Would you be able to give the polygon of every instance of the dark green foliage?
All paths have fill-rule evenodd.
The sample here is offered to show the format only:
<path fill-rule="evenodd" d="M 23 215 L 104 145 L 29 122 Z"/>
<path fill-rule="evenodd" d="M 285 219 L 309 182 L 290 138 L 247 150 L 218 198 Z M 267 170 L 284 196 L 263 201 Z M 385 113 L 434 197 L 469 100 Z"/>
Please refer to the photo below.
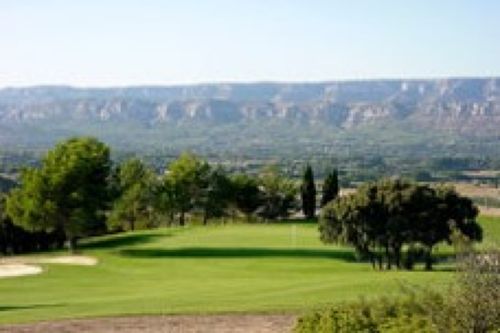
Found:
<path fill-rule="evenodd" d="M 158 203 L 159 210 L 171 217 L 170 220 L 174 219 L 175 215 L 179 215 L 179 224 L 184 226 L 185 220 L 185 215 L 189 213 L 194 214 L 198 213 L 202 215 L 203 223 L 207 224 L 210 218 L 222 217 L 226 215 L 230 205 L 233 194 L 233 187 L 231 181 L 222 167 L 212 167 L 205 161 L 192 154 L 184 153 L 178 159 L 172 162 L 164 175 L 163 180 L 156 194 Z"/>
<path fill-rule="evenodd" d="M 232 195 L 232 185 L 230 179 L 222 168 L 211 168 L 208 172 L 203 180 L 202 187 L 202 194 L 198 202 L 198 206 L 202 210 L 203 218 L 203 224 L 207 225 L 208 219 L 221 217 L 225 215 L 230 203 Z"/>
<path fill-rule="evenodd" d="M 255 178 L 245 174 L 235 174 L 231 179 L 233 195 L 232 199 L 237 209 L 247 216 L 248 219 L 250 219 L 251 215 L 258 209 L 261 203 L 262 198 L 262 194 L 259 188 L 258 180 Z"/>
<path fill-rule="evenodd" d="M 275 167 L 271 166 L 263 170 L 259 177 L 262 194 L 262 204 L 259 208 L 258 214 L 265 219 L 274 219 L 288 217 L 292 210 L 296 209 L 296 201 L 297 189 L 294 183 L 290 180 L 282 176 Z"/>
<path fill-rule="evenodd" d="M 397 267 L 402 267 L 402 250 L 405 244 L 408 249 L 406 267 L 411 268 L 414 260 L 415 248 L 421 249 L 428 270 L 432 268 L 432 250 L 435 245 L 443 241 L 451 242 L 454 231 L 458 231 L 472 241 L 480 241 L 482 237 L 482 231 L 475 219 L 479 212 L 470 199 L 458 195 L 453 188 L 440 186 L 435 188 L 405 181 L 389 179 L 363 185 L 355 193 L 340 198 L 330 203 L 324 207 L 320 224 L 321 239 L 326 243 L 337 242 L 352 245 L 361 256 L 369 259 L 375 267 L 376 262 L 381 269 L 384 259 L 389 270 L 394 263 Z"/>
<path fill-rule="evenodd" d="M 154 190 L 156 186 L 155 177 L 153 171 L 147 168 L 139 159 L 134 158 L 126 161 L 117 168 L 117 184 L 113 188 L 118 195 L 114 202 L 113 206 L 108 219 L 111 228 L 123 230 L 125 229 L 134 230 L 138 222 L 143 222 L 145 227 L 154 225 Z"/>
<path fill-rule="evenodd" d="M 325 205 L 334 200 L 338 196 L 339 192 L 338 172 L 335 168 L 331 173 L 328 174 L 324 181 L 322 190 L 321 207 L 325 206 Z"/>
<path fill-rule="evenodd" d="M 0 254 L 15 254 L 35 251 L 46 250 L 53 248 L 62 248 L 64 241 L 64 235 L 58 230 L 54 230 L 50 232 L 40 231 L 29 232 L 14 224 L 7 215 L 5 206 L 6 196 L 0 192 Z"/>
<path fill-rule="evenodd" d="M 188 153 L 184 153 L 176 160 L 170 164 L 164 179 L 164 184 L 165 190 L 171 191 L 172 205 L 171 209 L 179 215 L 179 225 L 185 225 L 185 215 L 198 205 L 202 204 L 203 200 L 204 190 L 206 188 L 210 171 L 210 166 L 206 162 L 201 160 L 193 154 Z"/>
<path fill-rule="evenodd" d="M 316 189 L 313 172 L 311 166 L 307 164 L 303 177 L 301 188 L 302 210 L 306 218 L 311 219 L 315 217 L 316 205 Z"/>
<path fill-rule="evenodd" d="M 292 181 L 280 175 L 276 168 L 267 168 L 257 178 L 244 174 L 237 174 L 231 177 L 222 167 L 214 167 L 192 154 L 185 153 L 170 164 L 155 195 L 159 211 L 167 215 L 171 221 L 178 215 L 179 225 L 184 225 L 186 216 L 201 215 L 203 224 L 207 224 L 209 219 L 236 215 L 237 211 L 241 212 L 249 219 L 254 213 L 266 219 L 275 219 L 289 216 L 292 210 L 296 209 L 296 187 Z"/>
<path fill-rule="evenodd" d="M 49 151 L 44 158 L 40 168 L 30 168 L 25 170 L 21 177 L 21 187 L 12 190 L 7 200 L 7 213 L 14 223 L 30 230 L 46 231 L 57 230 L 63 231 L 72 250 L 76 244 L 78 237 L 99 233 L 105 229 L 104 220 L 104 213 L 109 207 L 108 179 L 111 166 L 108 147 L 94 138 L 73 138 L 58 144 L 55 148 Z"/>

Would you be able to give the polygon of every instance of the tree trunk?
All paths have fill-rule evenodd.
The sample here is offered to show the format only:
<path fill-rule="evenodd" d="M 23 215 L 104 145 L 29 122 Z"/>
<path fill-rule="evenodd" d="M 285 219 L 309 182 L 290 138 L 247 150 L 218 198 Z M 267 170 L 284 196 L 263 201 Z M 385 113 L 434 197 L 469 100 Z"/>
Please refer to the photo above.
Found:
<path fill-rule="evenodd" d="M 369 257 L 372 264 L 372 267 L 375 271 L 376 267 L 376 263 L 375 258 L 373 253 L 369 251 Z"/>
<path fill-rule="evenodd" d="M 432 259 L 432 247 L 430 247 L 426 250 L 425 257 L 425 270 L 427 271 L 431 271 L 432 269 L 433 260 Z"/>
<path fill-rule="evenodd" d="M 386 268 L 387 270 L 391 270 L 392 269 L 392 265 L 391 256 L 389 249 L 389 246 L 386 246 L 385 249 L 386 261 L 387 259 Z"/>
<path fill-rule="evenodd" d="M 179 221 L 180 226 L 184 226 L 185 224 L 185 213 L 183 210 L 180 212 Z"/>
<path fill-rule="evenodd" d="M 55 231 L 56 243 L 57 249 L 63 249 L 65 244 L 66 236 L 64 230 L 65 229 L 61 226 L 57 226 L 56 230 Z"/>
<path fill-rule="evenodd" d="M 131 232 L 132 231 L 136 230 L 135 229 L 135 223 L 134 219 L 131 219 L 129 222 Z"/>
<path fill-rule="evenodd" d="M 401 246 L 394 246 L 393 249 L 394 254 L 395 264 L 398 270 L 399 269 L 401 268 Z"/>
<path fill-rule="evenodd" d="M 75 253 L 77 249 L 77 237 L 71 236 L 69 237 L 68 238 L 68 248 L 70 253 Z"/>
<path fill-rule="evenodd" d="M 208 215 L 206 211 L 205 211 L 203 215 L 203 224 L 205 227 L 208 223 Z"/>

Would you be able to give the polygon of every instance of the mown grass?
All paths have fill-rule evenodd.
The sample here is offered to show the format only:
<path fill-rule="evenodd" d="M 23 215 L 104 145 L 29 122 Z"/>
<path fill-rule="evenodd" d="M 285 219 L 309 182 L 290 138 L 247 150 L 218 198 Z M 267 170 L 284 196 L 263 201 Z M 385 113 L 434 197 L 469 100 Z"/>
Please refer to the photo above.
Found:
<path fill-rule="evenodd" d="M 318 239 L 317 225 L 309 223 L 284 224 L 235 224 L 162 229 L 122 234 L 91 239 L 82 244 L 82 253 L 97 257 L 100 262 L 94 267 L 51 265 L 45 265 L 45 273 L 35 276 L 0 279 L 0 323 L 82 317 L 139 314 L 207 313 L 226 312 L 266 312 L 301 311 L 339 301 L 399 292 L 401 285 L 421 285 L 442 289 L 452 278 L 449 264 L 438 264 L 434 272 L 416 271 L 412 272 L 400 271 L 381 272 L 373 271 L 369 264 L 356 262 L 352 251 L 347 248 L 322 245 Z M 484 218 L 480 219 L 485 228 L 486 242 L 495 241 L 500 234 L 500 218 Z"/>

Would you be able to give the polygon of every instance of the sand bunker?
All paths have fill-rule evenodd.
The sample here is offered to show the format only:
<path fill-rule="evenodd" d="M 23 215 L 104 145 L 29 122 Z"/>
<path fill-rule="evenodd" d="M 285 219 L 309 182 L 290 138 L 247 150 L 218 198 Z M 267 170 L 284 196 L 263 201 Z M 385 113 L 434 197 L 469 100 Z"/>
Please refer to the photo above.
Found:
<path fill-rule="evenodd" d="M 40 274 L 42 272 L 42 268 L 38 266 L 34 265 L 18 264 L 1 264 L 0 267 L 0 278 L 9 277 L 15 277 L 20 276 Z"/>
<path fill-rule="evenodd" d="M 97 259 L 92 257 L 84 256 L 60 256 L 58 257 L 47 257 L 39 258 L 35 261 L 36 263 L 51 264 L 58 264 L 79 265 L 92 266 L 97 264 Z"/>
<path fill-rule="evenodd" d="M 91 266 L 97 264 L 97 259 L 92 257 L 76 255 L 70 255 L 66 256 L 55 256 L 51 257 L 35 256 L 31 257 L 25 256 L 17 256 L 0 258 L 0 278 L 39 274 L 42 272 L 42 268 L 36 264 L 56 264 L 79 265 Z"/>

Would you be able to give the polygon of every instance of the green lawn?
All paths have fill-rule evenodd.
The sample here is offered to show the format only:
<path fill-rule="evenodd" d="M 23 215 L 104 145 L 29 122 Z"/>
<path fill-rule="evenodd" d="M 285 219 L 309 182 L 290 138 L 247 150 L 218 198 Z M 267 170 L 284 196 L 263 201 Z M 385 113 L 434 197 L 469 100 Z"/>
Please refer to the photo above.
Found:
<path fill-rule="evenodd" d="M 44 265 L 46 272 L 36 276 L 0 279 L 0 323 L 19 322 L 74 317 L 138 314 L 239 312 L 298 311 L 337 301 L 397 292 L 400 284 L 423 284 L 438 288 L 443 286 L 453 277 L 445 265 L 438 265 L 435 272 L 381 272 L 373 271 L 369 264 L 355 262 L 349 249 L 323 245 L 319 242 L 317 228 L 314 224 L 239 224 L 202 227 L 173 228 L 122 234 L 94 239 L 84 245 L 83 253 L 97 257 L 101 262 L 94 267 L 53 265 Z M 496 240 L 500 234 L 500 219 L 482 218 L 487 235 L 495 233 Z"/>

